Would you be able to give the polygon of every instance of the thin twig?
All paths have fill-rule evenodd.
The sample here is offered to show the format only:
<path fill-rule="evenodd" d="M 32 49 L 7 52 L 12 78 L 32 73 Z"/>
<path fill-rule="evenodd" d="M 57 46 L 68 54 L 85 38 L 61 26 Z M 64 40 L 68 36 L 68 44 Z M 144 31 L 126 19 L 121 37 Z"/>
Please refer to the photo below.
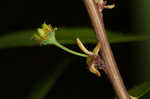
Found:
<path fill-rule="evenodd" d="M 116 92 L 117 95 L 119 99 L 129 99 L 129 96 L 124 84 L 121 76 L 117 67 L 117 65 L 114 58 L 110 45 L 108 41 L 108 39 L 106 35 L 106 33 L 103 22 L 102 14 L 103 13 L 99 11 L 104 9 L 97 8 L 96 4 L 95 4 L 94 0 L 84 0 L 84 3 L 87 9 L 89 15 L 91 19 L 92 24 L 96 33 L 96 38 L 98 39 L 98 43 L 99 41 L 101 45 L 101 50 L 102 56 L 106 65 L 105 70 L 107 71 L 105 71 L 112 84 L 113 87 Z"/>

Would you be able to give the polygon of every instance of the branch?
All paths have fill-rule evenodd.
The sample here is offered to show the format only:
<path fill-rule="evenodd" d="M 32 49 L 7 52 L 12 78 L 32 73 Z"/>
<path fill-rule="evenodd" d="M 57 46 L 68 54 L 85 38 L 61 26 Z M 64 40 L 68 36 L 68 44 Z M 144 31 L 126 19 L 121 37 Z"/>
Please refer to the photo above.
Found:
<path fill-rule="evenodd" d="M 116 92 L 117 95 L 119 99 L 129 99 L 129 96 L 124 84 L 121 76 L 117 67 L 117 65 L 114 58 L 110 45 L 108 41 L 108 40 L 104 26 L 103 22 L 102 13 L 102 12 L 104 5 L 100 5 L 100 6 L 99 8 L 94 0 L 84 0 L 84 3 L 87 9 L 89 15 L 91 19 L 92 24 L 96 33 L 96 37 L 98 41 L 101 45 L 101 50 L 102 56 L 106 65 L 105 68 L 106 75 L 107 75 L 111 82 L 113 87 Z M 102 1 L 104 0 L 100 0 Z"/>

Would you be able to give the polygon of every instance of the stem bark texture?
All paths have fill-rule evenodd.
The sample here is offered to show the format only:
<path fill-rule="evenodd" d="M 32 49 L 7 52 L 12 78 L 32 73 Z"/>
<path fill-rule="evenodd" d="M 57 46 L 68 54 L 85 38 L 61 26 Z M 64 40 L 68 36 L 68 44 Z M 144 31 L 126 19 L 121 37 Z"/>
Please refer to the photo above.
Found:
<path fill-rule="evenodd" d="M 108 77 L 109 78 L 116 93 L 119 99 L 129 99 L 129 96 L 124 84 L 121 76 L 117 67 L 117 65 L 112 52 L 108 39 L 106 33 L 104 26 L 103 20 L 103 16 L 102 13 L 100 13 L 94 1 L 95 0 L 84 0 L 84 3 L 86 7 L 93 26 L 96 34 L 96 37 L 98 41 L 101 45 L 101 53 L 103 58 L 106 65 L 105 70 L 106 70 L 105 72 Z"/>

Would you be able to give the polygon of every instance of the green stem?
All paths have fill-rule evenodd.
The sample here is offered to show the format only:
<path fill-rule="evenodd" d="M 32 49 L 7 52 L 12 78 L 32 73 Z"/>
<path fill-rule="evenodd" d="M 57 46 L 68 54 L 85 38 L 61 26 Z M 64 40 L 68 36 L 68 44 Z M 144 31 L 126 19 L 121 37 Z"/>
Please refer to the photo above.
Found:
<path fill-rule="evenodd" d="M 83 57 L 88 57 L 88 55 L 77 52 L 69 49 L 62 45 L 56 41 L 54 44 L 55 45 L 60 48 L 72 54 Z"/>

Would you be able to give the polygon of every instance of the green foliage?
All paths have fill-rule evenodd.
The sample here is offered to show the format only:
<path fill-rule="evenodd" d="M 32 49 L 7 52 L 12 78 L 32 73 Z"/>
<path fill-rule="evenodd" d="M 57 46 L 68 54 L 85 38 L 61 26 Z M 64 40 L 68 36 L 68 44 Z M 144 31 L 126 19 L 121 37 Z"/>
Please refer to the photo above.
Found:
<path fill-rule="evenodd" d="M 150 92 L 150 82 L 147 82 L 140 84 L 134 87 L 128 91 L 129 95 L 135 97 L 139 99 L 140 98 L 145 95 L 149 92 Z M 116 97 L 113 99 L 118 99 Z"/>
<path fill-rule="evenodd" d="M 71 59 L 69 58 L 62 58 L 64 59 L 60 59 L 62 60 L 57 63 L 59 64 L 55 64 L 55 69 L 52 71 L 53 70 L 49 70 L 49 72 L 41 77 L 33 86 L 29 93 L 29 95 L 25 98 L 28 99 L 44 99 L 44 98 L 48 93 L 49 92 L 51 91 L 56 81 L 62 74 L 68 65 L 71 63 Z"/>
<path fill-rule="evenodd" d="M 76 44 L 76 38 L 78 37 L 83 41 L 81 42 L 86 43 L 95 44 L 96 42 L 95 36 L 92 29 L 90 28 L 85 27 L 81 28 L 77 27 L 73 27 L 71 28 L 61 28 L 56 31 L 56 35 L 57 41 L 61 43 L 62 44 Z M 33 30 L 28 30 L 15 32 L 4 35 L 0 37 L 0 48 L 5 48 L 18 47 L 22 47 L 24 46 L 29 47 L 38 45 L 38 43 L 33 40 L 31 38 L 34 33 L 36 33 L 36 29 L 31 29 Z M 126 34 L 115 32 L 113 32 L 107 31 L 108 37 L 110 42 L 113 43 L 130 42 L 137 41 L 141 41 L 150 39 L 150 37 L 149 36 L 139 35 L 134 35 Z"/>
<path fill-rule="evenodd" d="M 44 99 L 44 98 L 49 91 L 51 90 L 54 85 L 56 81 L 61 75 L 63 72 L 65 68 L 70 62 L 70 60 L 66 59 L 65 59 L 60 62 L 57 63 L 60 63 L 56 65 L 55 71 L 49 73 L 46 77 L 47 78 L 43 78 L 38 82 L 34 85 L 31 91 L 26 99 Z M 56 35 L 57 41 L 61 43 L 62 44 L 76 44 L 76 38 L 78 37 L 83 41 L 81 42 L 86 43 L 95 44 L 96 42 L 95 36 L 92 29 L 90 28 L 83 28 L 75 27 L 73 28 L 60 28 L 56 33 Z M 29 47 L 35 46 L 40 44 L 36 42 L 31 38 L 34 33 L 36 33 L 36 30 L 32 29 L 34 30 L 28 30 L 15 32 L 4 35 L 0 37 L 0 48 L 5 48 L 18 47 L 22 47 L 24 46 Z M 149 36 L 139 35 L 133 35 L 107 31 L 108 37 L 110 42 L 113 43 L 129 42 L 138 41 L 149 40 L 150 38 Z M 150 82 L 146 82 L 146 83 L 139 85 L 129 91 L 130 95 L 140 98 L 141 97 L 150 91 Z M 39 41 L 43 35 L 43 31 L 39 30 L 40 35 L 34 35 L 35 39 L 36 37 Z M 61 63 L 63 64 L 60 64 Z"/>
<path fill-rule="evenodd" d="M 135 87 L 128 91 L 130 95 L 134 96 L 138 98 L 140 98 L 146 94 L 150 91 L 150 82 L 146 82 L 144 83 L 143 83 L 139 85 L 135 86 Z"/>

